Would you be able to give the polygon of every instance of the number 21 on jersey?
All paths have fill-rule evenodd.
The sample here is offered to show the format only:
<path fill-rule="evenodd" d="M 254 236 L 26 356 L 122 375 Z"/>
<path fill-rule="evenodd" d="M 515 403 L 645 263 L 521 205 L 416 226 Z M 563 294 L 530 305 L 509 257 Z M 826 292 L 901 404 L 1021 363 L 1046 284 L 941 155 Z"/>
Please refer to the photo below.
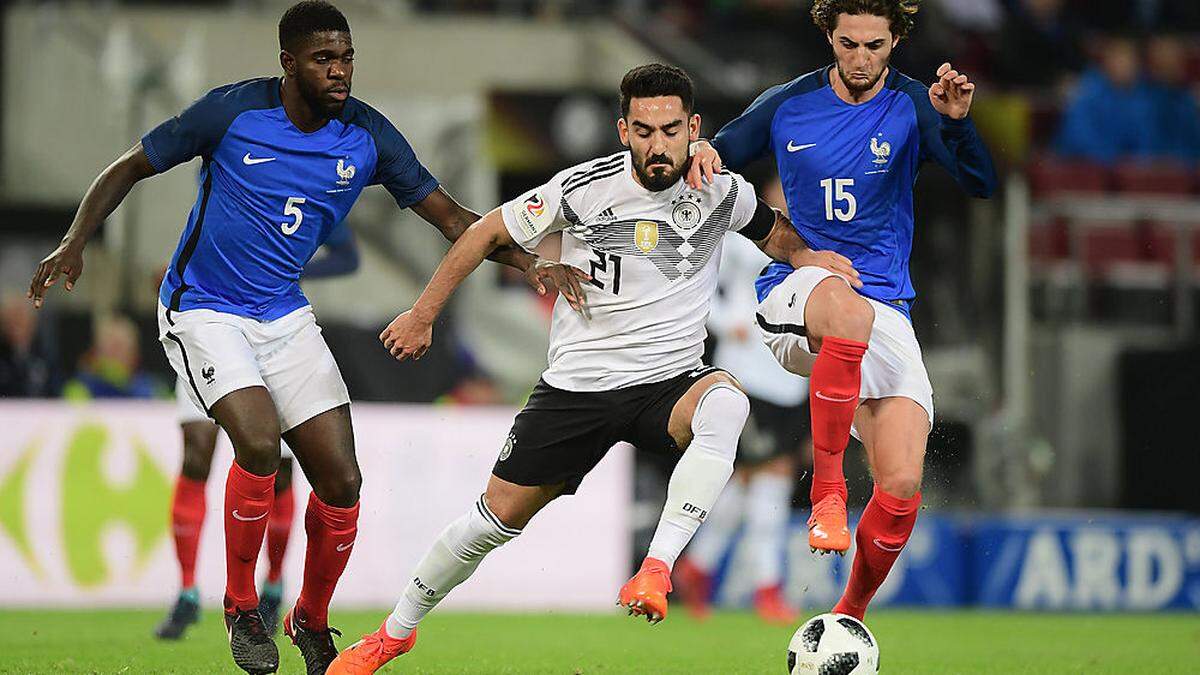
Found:
<path fill-rule="evenodd" d="M 835 219 L 845 222 L 852 220 L 856 214 L 857 204 L 854 196 L 847 188 L 854 187 L 854 178 L 827 178 L 820 182 L 824 192 L 825 215 L 826 219 L 831 221 Z M 844 208 L 840 205 L 843 201 L 846 205 Z"/>

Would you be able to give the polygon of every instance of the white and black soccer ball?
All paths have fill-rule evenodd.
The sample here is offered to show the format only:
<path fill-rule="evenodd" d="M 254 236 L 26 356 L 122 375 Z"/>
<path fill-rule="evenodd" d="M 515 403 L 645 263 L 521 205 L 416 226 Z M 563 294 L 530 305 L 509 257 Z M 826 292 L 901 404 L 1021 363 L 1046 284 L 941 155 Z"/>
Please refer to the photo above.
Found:
<path fill-rule="evenodd" d="M 789 644 L 787 665 L 789 675 L 864 675 L 877 673 L 879 669 L 879 648 L 874 636 L 861 621 L 847 615 L 827 613 L 814 617 L 801 626 L 795 633 Z"/>

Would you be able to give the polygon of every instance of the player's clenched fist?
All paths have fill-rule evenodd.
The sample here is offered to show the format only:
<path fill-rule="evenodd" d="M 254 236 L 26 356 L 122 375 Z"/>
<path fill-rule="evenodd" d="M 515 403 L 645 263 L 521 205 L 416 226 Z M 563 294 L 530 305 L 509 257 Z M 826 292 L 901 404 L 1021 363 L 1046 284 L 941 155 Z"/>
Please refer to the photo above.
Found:
<path fill-rule="evenodd" d="M 863 284 L 851 260 L 833 251 L 825 250 L 818 251 L 807 249 L 796 254 L 792 262 L 794 267 L 811 266 L 821 267 L 837 274 L 845 279 L 855 288 L 861 288 Z"/>
<path fill-rule="evenodd" d="M 975 86 L 965 74 L 961 74 L 947 62 L 942 64 L 937 71 L 938 81 L 932 84 L 929 89 L 929 97 L 934 108 L 940 113 L 954 119 L 963 119 L 969 111 L 972 102 Z"/>
<path fill-rule="evenodd" d="M 382 343 L 397 360 L 403 361 L 410 357 L 418 360 L 429 348 L 432 341 L 432 323 L 417 316 L 412 310 L 408 310 L 395 318 L 379 336 Z"/>

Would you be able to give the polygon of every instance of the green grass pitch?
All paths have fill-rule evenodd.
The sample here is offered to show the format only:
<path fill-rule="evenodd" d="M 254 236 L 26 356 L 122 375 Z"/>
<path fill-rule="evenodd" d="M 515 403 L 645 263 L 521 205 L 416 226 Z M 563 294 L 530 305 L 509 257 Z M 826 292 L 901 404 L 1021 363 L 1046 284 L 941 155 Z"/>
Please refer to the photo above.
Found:
<path fill-rule="evenodd" d="M 793 628 L 766 626 L 747 613 L 720 613 L 700 624 L 679 613 L 656 627 L 622 615 L 524 614 L 460 614 L 448 612 L 432 614 L 422 626 L 417 648 L 382 671 L 393 673 L 629 674 L 638 673 L 785 673 L 786 646 Z M 1200 673 L 1200 616 L 1193 614 L 1120 615 L 1083 615 L 881 610 L 869 617 L 869 624 L 881 644 L 881 672 L 890 674 L 1031 673 Z M 63 611 L 1 610 L 0 615 L 0 673 L 234 673 L 218 613 L 210 611 L 182 642 L 158 643 L 149 634 L 162 613 L 147 611 Z M 386 610 L 367 612 L 333 612 L 333 623 L 345 631 L 340 647 L 378 625 Z M 297 651 L 280 637 L 281 673 L 303 673 L 303 667 Z"/>

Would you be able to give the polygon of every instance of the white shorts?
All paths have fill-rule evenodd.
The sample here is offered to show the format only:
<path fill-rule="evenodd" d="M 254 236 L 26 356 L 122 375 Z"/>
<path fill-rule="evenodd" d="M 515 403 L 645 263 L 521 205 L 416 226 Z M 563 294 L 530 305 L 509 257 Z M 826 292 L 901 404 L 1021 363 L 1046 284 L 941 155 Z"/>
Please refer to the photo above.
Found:
<path fill-rule="evenodd" d="M 200 309 L 169 313 L 160 303 L 158 312 L 160 338 L 169 361 L 180 379 L 186 383 L 186 394 L 196 406 L 207 413 L 213 404 L 232 391 L 253 386 L 264 386 L 274 401 L 282 431 L 287 431 L 315 416 L 349 402 L 349 395 L 334 358 L 322 337 L 311 307 L 306 306 L 276 320 L 264 322 L 212 310 Z"/>
<path fill-rule="evenodd" d="M 866 297 L 875 312 L 874 323 L 862 364 L 860 396 L 861 400 L 902 397 L 916 401 L 928 414 L 931 429 L 934 417 L 932 389 L 912 325 L 906 316 L 896 308 Z M 814 288 L 827 278 L 837 276 L 824 268 L 808 266 L 797 269 L 772 290 L 758 306 L 758 322 L 764 342 L 786 370 L 805 377 L 809 376 L 816 354 L 810 347 L 804 328 L 804 308 Z"/>
<path fill-rule="evenodd" d="M 206 423 L 215 425 L 215 421 L 210 418 L 194 401 L 188 390 L 189 386 L 183 378 L 176 377 L 175 394 L 177 414 L 177 418 L 180 425 L 192 423 Z M 286 442 L 281 442 L 281 457 L 290 459 L 295 457 Z"/>

